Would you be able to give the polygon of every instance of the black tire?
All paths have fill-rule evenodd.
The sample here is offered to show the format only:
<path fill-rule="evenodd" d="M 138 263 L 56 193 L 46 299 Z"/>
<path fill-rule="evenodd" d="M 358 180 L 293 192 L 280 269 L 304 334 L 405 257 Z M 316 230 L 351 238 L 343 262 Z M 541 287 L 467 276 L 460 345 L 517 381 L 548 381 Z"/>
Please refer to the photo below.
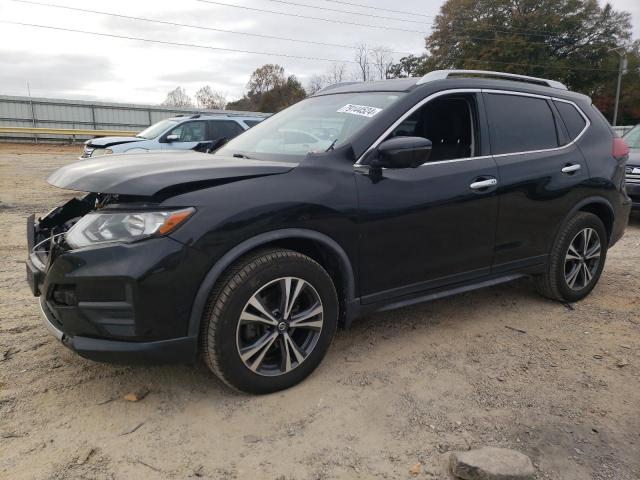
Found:
<path fill-rule="evenodd" d="M 311 374 L 325 356 L 337 327 L 339 310 L 337 294 L 330 276 L 316 261 L 295 251 L 283 249 L 269 249 L 255 252 L 242 258 L 229 268 L 212 291 L 203 318 L 200 339 L 200 350 L 205 363 L 214 374 L 230 387 L 247 393 L 264 394 L 288 388 L 298 383 Z M 273 285 L 281 288 L 284 277 L 304 280 L 306 293 L 299 293 L 298 298 L 307 295 L 320 300 L 322 311 L 320 315 L 321 331 L 307 333 L 314 336 L 313 344 L 307 342 L 308 351 L 304 360 L 297 363 L 293 355 L 288 355 L 296 364 L 290 371 L 285 368 L 285 349 L 294 354 L 278 327 L 248 322 L 253 329 L 263 329 L 250 341 L 270 336 L 274 332 L 280 335 L 267 350 L 266 358 L 274 357 L 272 363 L 277 364 L 277 354 L 282 360 L 282 374 L 274 367 L 273 374 L 265 375 L 251 369 L 241 355 L 241 329 L 246 329 L 247 322 L 241 320 L 254 297 Z M 287 328 L 291 335 L 307 335 L 306 330 Z M 279 319 L 284 319 L 284 315 L 276 313 Z M 286 366 L 291 367 L 291 361 Z"/>
<path fill-rule="evenodd" d="M 602 220 L 596 215 L 586 212 L 579 212 L 564 225 L 555 242 L 551 252 L 547 271 L 543 274 L 534 277 L 535 284 L 539 293 L 545 297 L 563 302 L 575 302 L 581 300 L 589 294 L 597 283 L 604 267 L 608 246 L 608 236 Z M 593 265 L 590 280 L 584 280 L 585 285 L 572 288 L 567 280 L 571 264 L 565 265 L 565 260 L 573 241 L 586 229 L 592 229 L 597 235 L 601 246 L 597 266 Z"/>

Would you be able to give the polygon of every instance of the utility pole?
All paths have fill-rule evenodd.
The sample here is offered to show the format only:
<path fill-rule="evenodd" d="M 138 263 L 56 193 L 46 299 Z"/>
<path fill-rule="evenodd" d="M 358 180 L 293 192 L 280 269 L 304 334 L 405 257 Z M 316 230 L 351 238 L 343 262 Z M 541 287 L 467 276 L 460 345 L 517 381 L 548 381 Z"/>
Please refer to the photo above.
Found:
<path fill-rule="evenodd" d="M 36 120 L 35 111 L 32 99 L 31 100 L 30 85 L 28 81 L 26 83 L 28 94 L 32 118 L 32 124 L 35 129 L 36 126 Z M 38 144 L 38 138 L 36 134 L 34 134 L 34 138 L 35 144 Z"/>
<path fill-rule="evenodd" d="M 624 49 L 626 47 L 620 47 L 613 49 L 620 56 L 619 67 L 617 82 L 615 101 L 613 119 L 612 125 L 615 126 L 617 125 L 618 110 L 621 86 L 621 82 L 623 73 L 625 73 L 627 66 L 627 62 L 626 53 Z M 623 49 L 621 53 L 620 49 Z"/>

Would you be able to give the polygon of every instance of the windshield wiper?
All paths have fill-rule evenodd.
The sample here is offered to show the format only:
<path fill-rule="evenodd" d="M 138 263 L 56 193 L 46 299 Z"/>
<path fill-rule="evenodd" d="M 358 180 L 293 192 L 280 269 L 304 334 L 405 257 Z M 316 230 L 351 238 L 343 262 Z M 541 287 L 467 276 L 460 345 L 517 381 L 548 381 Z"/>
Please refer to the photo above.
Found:
<path fill-rule="evenodd" d="M 235 158 L 252 159 L 254 159 L 253 158 L 247 155 L 239 153 L 234 153 L 233 156 Z"/>
<path fill-rule="evenodd" d="M 339 138 L 337 138 L 333 140 L 333 141 L 325 151 L 326 152 L 327 152 L 331 151 L 335 149 L 335 144 L 337 143 L 338 139 Z"/>

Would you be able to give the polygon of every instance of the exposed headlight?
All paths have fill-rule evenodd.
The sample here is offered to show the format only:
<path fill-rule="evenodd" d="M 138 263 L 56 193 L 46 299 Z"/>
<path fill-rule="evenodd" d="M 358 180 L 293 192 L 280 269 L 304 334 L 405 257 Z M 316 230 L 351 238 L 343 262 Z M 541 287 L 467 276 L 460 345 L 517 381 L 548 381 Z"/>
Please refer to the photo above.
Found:
<path fill-rule="evenodd" d="M 113 150 L 108 148 L 95 148 L 90 156 L 95 157 L 113 153 Z"/>
<path fill-rule="evenodd" d="M 164 211 L 118 212 L 90 213 L 81 218 L 65 235 L 66 243 L 74 249 L 95 244 L 110 242 L 121 242 L 128 243 L 154 236 L 164 235 L 172 231 L 189 218 L 195 212 L 194 207 L 180 210 Z"/>

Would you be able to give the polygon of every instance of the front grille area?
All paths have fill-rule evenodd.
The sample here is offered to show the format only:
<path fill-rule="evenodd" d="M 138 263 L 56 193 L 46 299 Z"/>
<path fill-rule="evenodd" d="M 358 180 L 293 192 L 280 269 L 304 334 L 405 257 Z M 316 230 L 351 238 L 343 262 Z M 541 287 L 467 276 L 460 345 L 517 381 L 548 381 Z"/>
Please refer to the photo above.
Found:
<path fill-rule="evenodd" d="M 639 184 L 640 182 L 640 166 L 638 166 L 628 165 L 625 170 L 625 174 L 626 182 L 629 183 Z"/>
<path fill-rule="evenodd" d="M 81 156 L 83 158 L 90 158 L 92 155 L 94 149 L 89 147 L 85 146 L 83 150 L 83 152 Z"/>

